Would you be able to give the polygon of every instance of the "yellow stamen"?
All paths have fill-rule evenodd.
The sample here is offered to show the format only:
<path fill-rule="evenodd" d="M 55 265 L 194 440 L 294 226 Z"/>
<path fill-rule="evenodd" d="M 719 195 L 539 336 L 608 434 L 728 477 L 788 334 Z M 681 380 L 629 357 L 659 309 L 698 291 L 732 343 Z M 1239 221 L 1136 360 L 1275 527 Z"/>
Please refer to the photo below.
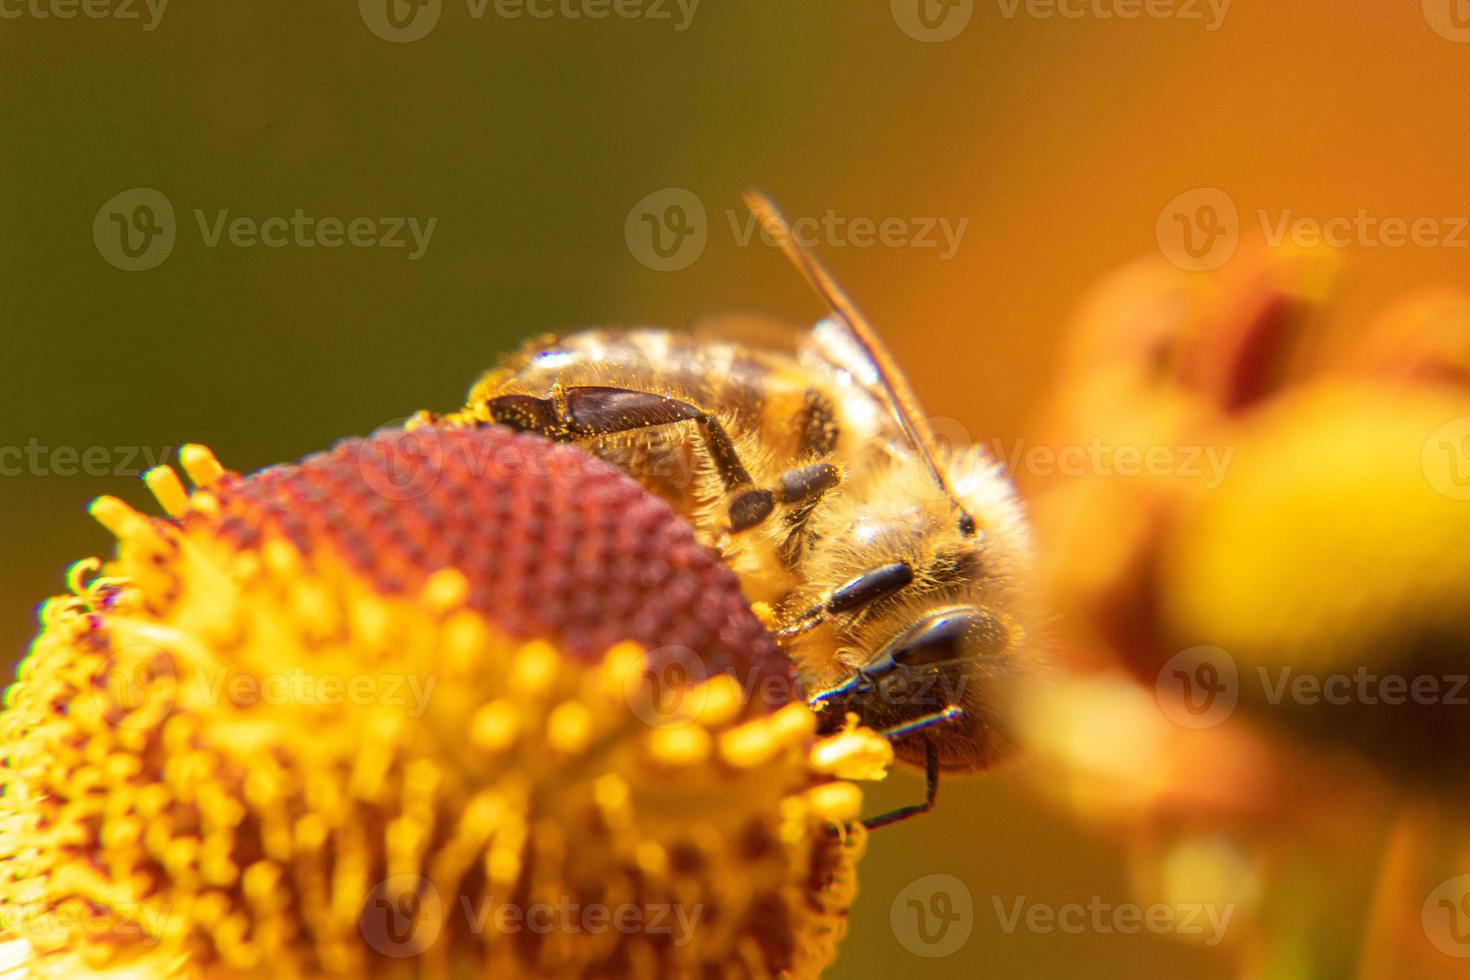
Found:
<path fill-rule="evenodd" d="M 421 590 L 421 599 L 429 609 L 442 615 L 461 607 L 466 601 L 469 591 L 469 582 L 462 572 L 455 568 L 444 568 L 433 573 L 429 576 Z"/>
<path fill-rule="evenodd" d="M 692 725 L 655 729 L 649 734 L 650 751 L 660 763 L 671 766 L 685 766 L 699 764 L 707 759 L 712 749 L 712 740 L 707 729 Z"/>
<path fill-rule="evenodd" d="M 566 702 L 553 709 L 547 719 L 547 740 L 551 747 L 567 755 L 579 754 L 585 750 L 590 740 L 593 727 L 593 719 L 589 710 L 580 702 Z"/>
<path fill-rule="evenodd" d="M 149 531 L 149 525 L 144 517 L 120 499 L 110 496 L 102 496 L 94 500 L 89 509 L 91 516 L 101 524 L 120 541 L 130 540 L 146 536 Z"/>
<path fill-rule="evenodd" d="M 144 475 L 145 483 L 164 510 L 170 517 L 180 517 L 189 510 L 189 499 L 187 491 L 175 470 L 171 466 L 161 465 L 147 471 Z"/>
<path fill-rule="evenodd" d="M 847 727 L 841 732 L 817 743 L 810 753 L 811 766 L 815 771 L 851 780 L 880 780 L 885 778 L 894 757 L 891 743 L 872 730 L 856 727 L 856 716 L 849 716 Z"/>
<path fill-rule="evenodd" d="M 224 474 L 224 469 L 208 448 L 198 444 L 185 444 L 179 451 L 180 462 L 192 482 L 200 488 L 209 488 L 214 486 Z"/>

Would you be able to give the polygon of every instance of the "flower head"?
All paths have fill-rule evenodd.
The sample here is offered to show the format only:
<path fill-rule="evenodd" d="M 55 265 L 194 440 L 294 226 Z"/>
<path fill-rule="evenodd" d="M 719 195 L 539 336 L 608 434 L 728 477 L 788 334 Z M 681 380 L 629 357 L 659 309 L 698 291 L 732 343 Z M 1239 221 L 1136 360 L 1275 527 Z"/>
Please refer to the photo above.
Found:
<path fill-rule="evenodd" d="M 879 777 L 891 756 L 882 740 L 856 729 L 820 741 L 806 704 L 770 692 L 790 692 L 790 670 L 722 564 L 665 505 L 618 472 L 572 449 L 504 431 L 424 428 L 345 441 L 329 452 L 242 478 L 226 472 L 199 446 L 181 454 L 194 493 L 167 467 L 147 476 L 168 517 L 145 517 L 115 499 L 99 499 L 92 512 L 119 540 L 113 562 L 77 564 L 70 594 L 45 604 L 42 628 L 0 712 L 0 925 L 11 938 L 0 963 L 38 975 L 136 971 L 138 975 L 571 975 L 815 974 L 833 957 L 855 886 L 860 792 L 840 776 Z"/>

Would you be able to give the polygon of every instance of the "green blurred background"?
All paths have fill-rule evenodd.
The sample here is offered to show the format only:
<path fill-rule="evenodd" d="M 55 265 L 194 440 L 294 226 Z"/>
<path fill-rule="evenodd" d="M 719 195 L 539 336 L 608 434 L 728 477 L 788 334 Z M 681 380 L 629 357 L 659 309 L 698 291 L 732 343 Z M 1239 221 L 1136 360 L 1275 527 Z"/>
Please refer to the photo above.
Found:
<path fill-rule="evenodd" d="M 769 191 L 791 215 L 968 220 L 959 250 L 823 245 L 824 255 L 889 339 L 932 414 L 957 418 L 981 439 L 1020 440 L 1045 390 L 1068 313 L 1101 274 L 1156 249 L 1159 211 L 1189 188 L 1222 188 L 1244 214 L 1454 216 L 1469 209 L 1464 162 L 1470 155 L 1470 49 L 1448 18 L 1453 1 L 1234 2 L 1216 31 L 1208 4 L 1194 4 L 1202 18 L 1041 18 L 995 0 L 974 4 L 969 25 L 943 44 L 916 39 L 903 2 L 706 3 L 668 19 L 508 18 L 449 0 L 423 39 L 393 44 L 374 33 L 355 3 L 170 3 L 152 31 L 142 2 L 129 6 L 141 19 L 36 17 L 35 0 L 0 0 L 0 288 L 5 342 L 0 358 L 0 447 L 41 447 L 0 480 L 0 650 L 18 659 L 33 632 L 35 602 L 62 589 L 66 564 L 110 545 L 83 509 L 100 492 L 146 503 L 135 472 L 61 476 L 54 449 L 103 447 L 109 471 L 186 441 L 206 442 L 235 470 L 292 459 L 425 407 L 451 409 L 479 369 L 527 334 L 605 324 L 679 324 L 716 311 L 754 310 L 809 322 L 820 310 L 771 248 L 737 244 L 725 217 L 747 185 Z M 940 812 L 874 838 L 851 931 L 833 976 L 1226 976 L 1228 966 L 1200 944 L 1143 935 L 1005 933 L 994 903 L 1129 901 L 1124 859 L 1100 838 L 1040 805 L 1014 773 L 945 785 Z M 413 261 L 405 248 L 205 247 L 193 210 L 263 219 L 301 209 L 311 216 L 438 219 L 425 255 Z M 890 905 L 910 881 L 936 872 L 961 877 L 974 899 L 973 934 L 953 955 L 919 959 L 890 927 Z M 1361 322 L 1410 285 L 1465 281 L 1466 249 L 1354 247 L 1342 320 Z M 177 213 L 177 244 L 156 269 L 126 273 L 103 260 L 92 221 L 111 197 L 136 186 L 161 190 Z M 697 261 L 675 272 L 648 269 L 624 236 L 630 208 L 667 187 L 689 188 L 707 208 L 708 245 Z M 911 799 L 922 788 L 907 776 L 875 794 L 874 807 Z"/>

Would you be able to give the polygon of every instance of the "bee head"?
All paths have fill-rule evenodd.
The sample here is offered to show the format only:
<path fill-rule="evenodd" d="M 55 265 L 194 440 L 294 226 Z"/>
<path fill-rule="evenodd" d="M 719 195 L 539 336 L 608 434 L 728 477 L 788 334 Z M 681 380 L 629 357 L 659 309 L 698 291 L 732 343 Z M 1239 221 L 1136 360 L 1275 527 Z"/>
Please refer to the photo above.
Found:
<path fill-rule="evenodd" d="M 929 609 L 894 635 L 842 683 L 812 698 L 813 705 L 826 712 L 827 724 L 837 724 L 851 711 L 870 727 L 889 731 L 920 724 L 958 708 L 953 717 L 929 729 L 940 750 L 943 767 L 958 770 L 983 769 L 1011 753 L 1011 742 L 1002 723 L 1019 663 L 1013 655 L 1015 638 L 1001 618 L 978 606 L 960 605 Z M 917 765 L 923 761 L 923 740 L 898 738 L 894 747 L 900 758 Z"/>
<path fill-rule="evenodd" d="M 1026 525 L 1008 477 L 979 447 L 945 455 L 956 499 L 908 494 L 912 474 L 896 472 L 863 501 L 853 501 L 835 527 L 826 582 L 843 585 L 826 593 L 837 599 L 836 616 L 810 640 L 812 648 L 838 649 L 837 663 L 811 664 L 820 691 L 811 700 L 824 711 L 824 723 L 838 726 L 850 711 L 871 728 L 900 730 L 957 707 L 960 711 L 925 732 L 937 744 L 944 768 L 967 771 L 986 767 L 1011 751 L 1003 720 L 1015 690 L 1012 681 L 1027 674 L 1035 642 L 1031 590 L 1031 547 Z M 894 742 L 900 759 L 922 765 L 925 738 L 911 737 Z M 848 608 L 849 596 L 865 600 Z"/>

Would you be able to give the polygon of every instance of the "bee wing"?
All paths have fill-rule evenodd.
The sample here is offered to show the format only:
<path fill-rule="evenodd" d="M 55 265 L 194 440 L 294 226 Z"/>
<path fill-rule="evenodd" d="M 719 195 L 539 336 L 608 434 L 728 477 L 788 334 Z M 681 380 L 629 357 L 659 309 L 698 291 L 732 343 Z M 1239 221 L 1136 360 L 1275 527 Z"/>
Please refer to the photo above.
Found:
<path fill-rule="evenodd" d="M 700 318 L 690 325 L 690 334 L 701 339 L 731 343 L 759 350 L 767 350 L 793 355 L 797 354 L 809 339 L 805 330 L 779 319 L 755 314 L 725 314 Z"/>
<path fill-rule="evenodd" d="M 797 243 L 786 220 L 770 200 L 751 190 L 744 199 L 759 221 L 830 308 L 833 315 L 812 331 L 817 347 L 841 369 L 849 373 L 886 406 L 902 433 L 925 463 L 937 485 L 949 497 L 960 516 L 962 527 L 974 528 L 974 521 L 958 500 L 937 457 L 935 436 L 906 378 L 870 324 L 815 256 Z"/>
<path fill-rule="evenodd" d="M 837 317 L 827 317 L 818 322 L 805 336 L 801 356 L 812 362 L 812 366 L 848 385 L 855 385 L 886 408 L 888 404 L 881 391 L 881 372 L 878 366 L 853 339 L 853 335 L 845 323 Z"/>

